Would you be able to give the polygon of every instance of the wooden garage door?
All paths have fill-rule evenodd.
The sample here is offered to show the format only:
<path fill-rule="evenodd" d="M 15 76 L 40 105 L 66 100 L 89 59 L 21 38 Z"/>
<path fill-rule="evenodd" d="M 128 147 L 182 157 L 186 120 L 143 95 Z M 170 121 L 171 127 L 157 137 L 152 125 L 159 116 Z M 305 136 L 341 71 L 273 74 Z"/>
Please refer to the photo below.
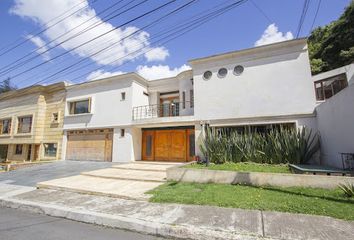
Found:
<path fill-rule="evenodd" d="M 68 134 L 67 148 L 67 152 L 66 159 L 71 160 L 86 160 L 101 161 L 112 161 L 112 145 L 113 133 L 109 132 L 98 133 L 96 132 L 84 132 L 72 134 Z"/>
<path fill-rule="evenodd" d="M 194 143 L 192 147 L 188 141 L 195 138 L 189 138 L 190 133 L 194 135 L 194 129 L 170 129 L 168 130 L 143 130 L 143 143 L 142 152 L 143 160 L 169 161 L 188 161 L 194 159 Z M 188 148 L 193 148 L 192 152 L 193 156 L 189 155 L 190 149 Z"/>

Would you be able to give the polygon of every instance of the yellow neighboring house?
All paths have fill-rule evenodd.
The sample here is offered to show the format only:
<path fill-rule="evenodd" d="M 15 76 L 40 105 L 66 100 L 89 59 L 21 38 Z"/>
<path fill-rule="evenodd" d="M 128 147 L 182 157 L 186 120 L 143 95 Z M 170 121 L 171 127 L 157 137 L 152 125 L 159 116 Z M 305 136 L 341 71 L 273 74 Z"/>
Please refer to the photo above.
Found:
<path fill-rule="evenodd" d="M 0 162 L 9 161 L 28 161 L 51 160 L 60 159 L 61 155 L 63 131 L 63 125 L 65 101 L 65 82 L 58 83 L 46 86 L 34 86 L 22 89 L 12 91 L 0 94 Z"/>

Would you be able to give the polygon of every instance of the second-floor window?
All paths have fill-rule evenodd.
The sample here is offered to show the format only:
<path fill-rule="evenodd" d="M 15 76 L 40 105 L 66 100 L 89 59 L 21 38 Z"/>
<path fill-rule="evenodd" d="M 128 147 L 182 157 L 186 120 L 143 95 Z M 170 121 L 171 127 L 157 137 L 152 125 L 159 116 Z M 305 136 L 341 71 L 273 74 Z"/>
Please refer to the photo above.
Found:
<path fill-rule="evenodd" d="M 3 134 L 10 134 L 11 130 L 11 119 L 4 119 L 0 120 L 0 132 L 1 136 Z"/>
<path fill-rule="evenodd" d="M 87 100 L 83 100 L 71 102 L 69 104 L 70 115 L 81 114 L 90 113 L 91 111 L 91 106 L 90 99 L 85 99 Z"/>
<path fill-rule="evenodd" d="M 32 116 L 25 116 L 23 117 L 18 117 L 18 124 L 17 133 L 30 133 L 32 129 Z"/>

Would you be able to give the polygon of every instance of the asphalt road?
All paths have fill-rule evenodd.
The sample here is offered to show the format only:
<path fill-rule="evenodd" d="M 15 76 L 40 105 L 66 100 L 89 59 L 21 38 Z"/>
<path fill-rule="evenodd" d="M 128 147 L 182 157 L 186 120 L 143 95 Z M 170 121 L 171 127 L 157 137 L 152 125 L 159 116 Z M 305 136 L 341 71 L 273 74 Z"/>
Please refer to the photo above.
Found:
<path fill-rule="evenodd" d="M 65 219 L 30 213 L 19 210 L 7 208 L 0 208 L 0 239 L 3 240 L 79 240 L 83 239 L 88 240 L 153 240 L 162 240 L 162 238 L 120 230 L 107 228 L 99 226 L 72 221 Z"/>

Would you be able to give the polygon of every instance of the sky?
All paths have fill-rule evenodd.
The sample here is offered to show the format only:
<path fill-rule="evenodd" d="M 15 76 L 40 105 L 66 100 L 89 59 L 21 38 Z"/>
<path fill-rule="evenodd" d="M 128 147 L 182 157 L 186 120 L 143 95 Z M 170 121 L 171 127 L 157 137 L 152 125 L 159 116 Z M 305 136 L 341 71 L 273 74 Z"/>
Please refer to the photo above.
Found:
<path fill-rule="evenodd" d="M 189 69 L 188 60 L 296 38 L 304 0 L 251 0 L 245 1 L 226 12 L 222 11 L 216 16 L 214 11 L 238 2 L 237 0 L 89 0 L 0 0 L 0 28 L 3 32 L 0 39 L 0 81 L 9 78 L 18 87 L 24 87 L 36 84 L 49 84 L 61 81 L 78 83 L 130 72 L 136 72 L 149 80 L 174 76 L 180 72 Z M 338 18 L 351 0 L 311 0 L 299 36 L 307 37 L 312 27 L 323 26 Z M 320 7 L 316 18 L 317 5 L 320 1 Z"/>

